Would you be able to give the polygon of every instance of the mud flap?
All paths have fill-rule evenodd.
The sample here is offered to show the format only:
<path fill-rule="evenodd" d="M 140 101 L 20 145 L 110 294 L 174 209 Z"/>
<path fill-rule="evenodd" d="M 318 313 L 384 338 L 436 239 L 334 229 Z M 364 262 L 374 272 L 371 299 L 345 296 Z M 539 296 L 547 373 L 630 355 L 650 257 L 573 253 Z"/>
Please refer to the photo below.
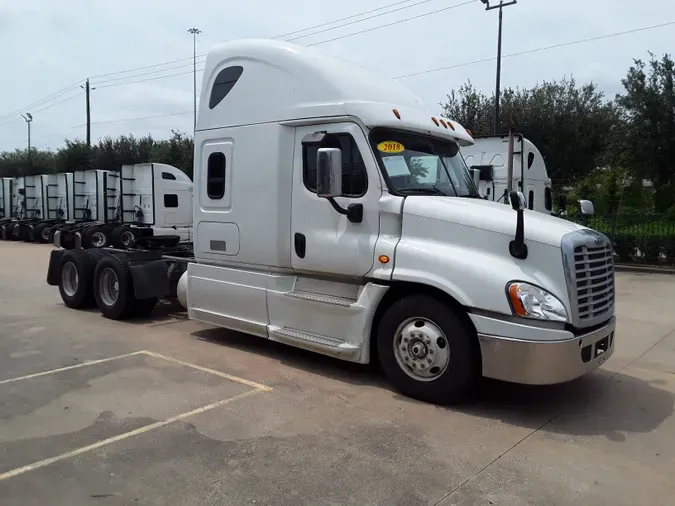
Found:
<path fill-rule="evenodd" d="M 136 299 L 140 300 L 158 297 L 164 297 L 170 294 L 170 286 L 167 261 L 161 260 L 155 260 L 153 261 L 138 263 L 130 263 L 130 268 L 134 289 Z"/>
<path fill-rule="evenodd" d="M 60 282 L 61 275 L 60 270 L 60 264 L 61 258 L 65 252 L 65 250 L 52 250 L 50 254 L 50 259 L 48 268 L 47 279 L 47 283 L 52 286 L 58 286 Z"/>

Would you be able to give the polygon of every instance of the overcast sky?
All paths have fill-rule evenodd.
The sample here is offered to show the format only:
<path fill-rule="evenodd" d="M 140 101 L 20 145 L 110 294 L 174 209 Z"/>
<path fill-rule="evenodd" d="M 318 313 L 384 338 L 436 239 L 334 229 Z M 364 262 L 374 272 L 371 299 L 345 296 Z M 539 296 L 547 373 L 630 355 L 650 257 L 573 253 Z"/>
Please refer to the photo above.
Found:
<path fill-rule="evenodd" d="M 192 132 L 192 76 L 191 72 L 192 36 L 186 30 L 194 25 L 204 32 L 198 36 L 198 54 L 205 53 L 211 45 L 239 38 L 273 37 L 395 3 L 391 9 L 418 4 L 386 15 L 387 8 L 368 15 L 375 18 L 293 41 L 302 44 L 311 44 L 402 20 L 407 21 L 317 45 L 322 50 L 373 68 L 391 77 L 494 57 L 496 53 L 497 11 L 486 12 L 479 1 L 412 20 L 421 14 L 459 4 L 464 0 L 412 0 L 405 2 L 389 0 L 343 0 L 339 2 L 254 0 L 235 2 L 231 0 L 0 0 L 0 44 L 4 72 L 0 81 L 0 151 L 26 146 L 26 126 L 18 112 L 33 113 L 32 144 L 37 147 L 59 147 L 65 138 L 84 137 L 85 103 L 83 90 L 77 88 L 36 105 L 32 104 L 85 78 L 91 76 L 92 138 L 128 133 L 166 137 L 173 129 Z M 511 53 L 675 21 L 675 3 L 671 0 L 522 0 L 504 10 L 504 55 Z M 673 49 L 675 25 L 503 59 L 503 86 L 529 87 L 538 82 L 572 75 L 579 81 L 596 81 L 610 98 L 622 90 L 620 81 L 634 58 L 648 58 L 648 50 L 660 55 Z M 479 88 L 491 94 L 494 87 L 495 61 L 491 61 L 400 79 L 435 110 L 449 91 L 469 79 Z M 100 77 L 95 76 L 182 59 L 176 63 Z"/>

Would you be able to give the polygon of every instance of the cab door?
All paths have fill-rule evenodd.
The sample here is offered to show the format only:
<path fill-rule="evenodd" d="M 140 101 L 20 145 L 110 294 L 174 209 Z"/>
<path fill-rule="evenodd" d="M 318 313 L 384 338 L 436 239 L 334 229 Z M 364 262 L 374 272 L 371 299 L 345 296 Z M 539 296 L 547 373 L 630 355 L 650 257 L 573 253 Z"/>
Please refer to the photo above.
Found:
<path fill-rule="evenodd" d="M 291 222 L 291 265 L 296 270 L 361 278 L 373 268 L 375 247 L 379 229 L 379 201 L 382 189 L 378 170 L 372 152 L 360 127 L 353 123 L 335 123 L 296 128 L 295 139 Z M 363 207 L 361 222 L 350 220 L 347 216 L 336 211 L 329 200 L 317 196 L 317 152 L 320 147 L 340 147 L 342 154 L 342 196 L 334 198 L 335 203 L 344 209 L 353 204 L 359 204 Z M 322 142 L 311 142 L 320 137 Z"/>

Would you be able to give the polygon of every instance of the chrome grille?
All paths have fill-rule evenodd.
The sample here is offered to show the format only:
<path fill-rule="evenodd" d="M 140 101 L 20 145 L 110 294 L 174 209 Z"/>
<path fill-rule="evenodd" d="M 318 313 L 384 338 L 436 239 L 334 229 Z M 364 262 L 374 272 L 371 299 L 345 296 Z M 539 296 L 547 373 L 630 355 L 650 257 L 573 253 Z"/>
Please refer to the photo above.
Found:
<path fill-rule="evenodd" d="M 600 317 L 611 311 L 614 305 L 615 290 L 614 285 L 614 275 L 612 249 L 608 243 L 598 246 L 581 245 L 574 248 L 574 260 L 578 316 L 579 320 L 583 321 Z"/>
<path fill-rule="evenodd" d="M 582 229 L 565 235 L 562 240 L 563 263 L 570 301 L 571 311 L 571 322 L 575 327 L 583 328 L 602 323 L 614 315 L 615 293 L 613 255 L 611 243 L 605 235 L 590 229 Z"/>

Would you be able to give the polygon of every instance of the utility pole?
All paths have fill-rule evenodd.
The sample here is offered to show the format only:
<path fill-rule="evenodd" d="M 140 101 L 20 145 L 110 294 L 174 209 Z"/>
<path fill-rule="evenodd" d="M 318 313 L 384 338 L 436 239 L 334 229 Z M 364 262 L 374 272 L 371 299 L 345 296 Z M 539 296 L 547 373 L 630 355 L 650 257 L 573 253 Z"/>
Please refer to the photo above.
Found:
<path fill-rule="evenodd" d="M 198 28 L 195 27 L 188 29 L 188 33 L 191 33 L 193 36 L 193 105 L 194 127 L 194 131 L 196 131 L 197 113 L 197 95 L 196 54 L 196 36 L 202 32 Z"/>
<path fill-rule="evenodd" d="M 513 0 L 506 2 L 500 0 L 498 5 L 490 5 L 490 0 L 481 0 L 482 3 L 486 5 L 486 10 L 499 9 L 498 34 L 498 46 L 497 63 L 496 80 L 495 103 L 494 135 L 498 134 L 500 129 L 500 99 L 501 77 L 502 40 L 502 32 L 503 8 L 509 6 L 516 4 L 518 0 Z"/>
<path fill-rule="evenodd" d="M 91 145 L 91 124 L 90 103 L 90 83 L 88 77 L 84 86 L 79 86 L 85 90 L 86 106 L 86 142 L 88 147 L 92 146 Z M 96 88 L 91 88 L 92 89 Z"/>
<path fill-rule="evenodd" d="M 33 119 L 32 115 L 29 113 L 21 114 L 22 118 L 26 121 L 27 125 L 27 135 L 28 157 L 28 162 L 29 168 L 32 168 L 31 142 L 31 123 Z"/>

